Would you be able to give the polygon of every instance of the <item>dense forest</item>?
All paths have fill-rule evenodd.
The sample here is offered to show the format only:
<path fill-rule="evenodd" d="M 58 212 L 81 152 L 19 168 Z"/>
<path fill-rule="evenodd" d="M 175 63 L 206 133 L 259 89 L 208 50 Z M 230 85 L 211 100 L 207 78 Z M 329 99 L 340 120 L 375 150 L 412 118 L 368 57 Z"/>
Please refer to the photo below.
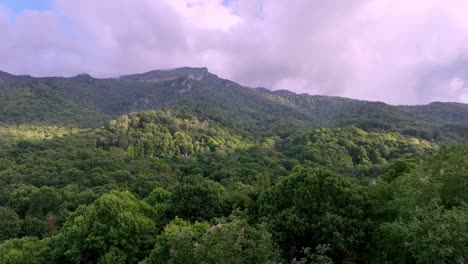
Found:
<path fill-rule="evenodd" d="M 0 73 L 0 260 L 1 264 L 84 263 L 301 263 L 467 263 L 468 256 L 468 106 L 454 103 L 435 103 L 419 106 L 393 106 L 380 103 L 245 87 L 212 74 L 205 68 L 181 68 L 126 76 L 113 79 L 97 79 L 85 74 L 70 78 L 37 78 Z"/>

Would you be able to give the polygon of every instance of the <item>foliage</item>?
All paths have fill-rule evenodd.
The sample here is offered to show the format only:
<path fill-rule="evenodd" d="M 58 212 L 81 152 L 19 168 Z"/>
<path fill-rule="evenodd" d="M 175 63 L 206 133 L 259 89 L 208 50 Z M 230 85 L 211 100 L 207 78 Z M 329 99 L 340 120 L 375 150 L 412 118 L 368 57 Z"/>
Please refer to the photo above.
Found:
<path fill-rule="evenodd" d="M 5 264 L 22 264 L 26 263 L 31 264 L 41 264 L 46 263 L 50 260 L 47 256 L 47 252 L 49 251 L 46 240 L 41 241 L 36 238 L 25 237 L 21 238 L 17 238 L 8 240 L 0 244 L 0 263 Z"/>
<path fill-rule="evenodd" d="M 219 151 L 241 147 L 241 139 L 232 135 L 232 134 L 218 126 L 206 120 L 200 121 L 192 115 L 185 115 L 171 112 L 171 111 L 154 110 L 152 111 L 141 112 L 129 116 L 125 115 L 111 122 L 107 131 L 99 131 L 100 135 L 98 145 L 107 148 L 114 146 L 125 148 L 132 155 L 140 155 L 163 158 L 178 155 L 188 157 L 201 152 Z"/>
<path fill-rule="evenodd" d="M 107 119 L 106 115 L 97 112 L 90 107 L 83 105 L 79 105 L 73 102 L 67 100 L 58 92 L 49 86 L 43 83 L 33 83 L 12 89 L 0 89 L 0 124 L 15 125 L 26 125 L 30 126 L 34 124 L 45 126 L 57 125 L 62 126 L 72 127 L 76 126 L 81 127 L 93 127 L 103 123 Z"/>
<path fill-rule="evenodd" d="M 177 216 L 187 220 L 198 221 L 208 220 L 222 215 L 226 208 L 225 200 L 226 192 L 223 186 L 215 182 L 199 176 L 183 177 L 173 188 L 171 192 L 172 193 L 169 202 L 169 211 L 171 216 Z"/>
<path fill-rule="evenodd" d="M 330 244 L 334 259 L 345 259 L 353 256 L 347 256 L 347 252 L 351 252 L 357 249 L 365 231 L 364 211 L 365 207 L 365 197 L 360 187 L 349 178 L 337 175 L 322 169 L 309 169 L 297 167 L 291 175 L 281 180 L 273 187 L 262 194 L 259 200 L 260 212 L 273 234 L 275 239 L 289 259 L 300 257 L 300 249 L 308 247 L 315 248 L 322 244 Z"/>
<path fill-rule="evenodd" d="M 21 228 L 22 223 L 16 212 L 8 208 L 2 207 L 0 207 L 0 241 L 7 240 L 5 239 L 13 238 L 17 236 Z"/>
<path fill-rule="evenodd" d="M 403 136 L 397 133 L 388 133 L 366 132 L 360 129 L 351 127 L 352 128 L 340 128 L 336 129 L 322 128 L 313 131 L 291 141 L 289 148 L 291 150 L 288 154 L 291 156 L 296 156 L 299 161 L 309 161 L 315 164 L 331 168 L 338 167 L 343 170 L 375 164 L 383 164 L 390 160 L 402 157 L 408 157 L 420 155 L 432 149 L 432 145 L 427 141 Z"/>
<path fill-rule="evenodd" d="M 157 263 L 230 263 L 280 263 L 279 257 L 269 234 L 266 229 L 260 226 L 257 227 L 249 225 L 246 220 L 240 217 L 231 217 L 228 219 L 220 219 L 219 223 L 211 226 L 205 222 L 196 222 L 192 224 L 177 218 L 166 226 L 165 230 L 158 238 L 155 248 L 148 258 L 143 262 L 144 264 Z"/>
<path fill-rule="evenodd" d="M 0 73 L 0 256 L 1 263 L 316 263 L 467 263 L 468 198 L 466 190 L 468 182 L 468 138 L 466 122 L 467 108 L 464 104 L 436 103 L 425 106 L 395 106 L 335 97 L 298 95 L 290 92 L 247 88 L 209 73 L 206 68 L 182 68 L 109 79 L 96 79 L 86 74 L 68 78 L 37 78 Z"/>
<path fill-rule="evenodd" d="M 54 238 L 52 243 L 54 250 L 54 254 L 57 258 L 77 263 L 88 262 L 106 262 L 113 260 L 120 259 L 119 263 L 135 263 L 144 256 L 145 251 L 154 243 L 153 239 L 157 227 L 156 216 L 150 206 L 143 202 L 136 199 L 133 195 L 128 192 L 111 192 L 100 197 L 93 204 L 81 206 L 67 219 L 59 235 Z"/>
<path fill-rule="evenodd" d="M 376 230 L 377 252 L 376 261 L 385 263 L 389 261 L 424 263 L 438 263 L 463 262 L 467 260 L 468 228 L 467 208 L 468 200 L 465 189 L 467 179 L 467 175 L 464 171 L 468 168 L 465 160 L 467 147 L 443 147 L 438 153 L 422 162 L 418 166 L 390 179 L 390 183 L 385 182 L 390 178 L 384 178 L 375 185 L 373 192 L 382 193 L 382 189 L 388 195 L 380 196 L 375 196 L 376 201 L 380 206 L 379 223 Z"/>

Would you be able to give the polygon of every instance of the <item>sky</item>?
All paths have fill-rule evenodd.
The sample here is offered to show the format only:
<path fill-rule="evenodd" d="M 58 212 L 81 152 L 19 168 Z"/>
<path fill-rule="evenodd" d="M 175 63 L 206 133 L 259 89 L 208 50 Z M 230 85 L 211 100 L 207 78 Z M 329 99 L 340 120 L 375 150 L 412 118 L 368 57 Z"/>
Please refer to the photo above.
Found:
<path fill-rule="evenodd" d="M 271 89 L 285 89 L 301 93 L 339 96 L 397 104 L 422 104 L 434 101 L 452 101 L 468 103 L 468 0 L 220 0 L 0 0 L 0 70 L 16 74 L 28 74 L 34 76 L 71 76 L 85 72 L 97 77 L 114 77 L 122 75 L 183 66 L 206 67 L 214 74 L 250 87 L 265 87 Z"/>

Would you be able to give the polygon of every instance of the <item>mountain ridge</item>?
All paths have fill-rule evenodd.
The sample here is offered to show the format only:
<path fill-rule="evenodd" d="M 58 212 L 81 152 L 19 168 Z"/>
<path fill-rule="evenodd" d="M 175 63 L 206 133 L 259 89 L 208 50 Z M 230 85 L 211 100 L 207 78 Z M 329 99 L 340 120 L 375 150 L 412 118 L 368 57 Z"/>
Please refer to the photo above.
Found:
<path fill-rule="evenodd" d="M 227 79 L 224 79 L 215 74 L 211 73 L 207 67 L 193 67 L 186 66 L 181 67 L 162 69 L 158 69 L 137 73 L 127 74 L 111 77 L 97 77 L 85 72 L 71 76 L 42 76 L 38 77 L 25 74 L 18 75 L 0 70 L 0 78 L 7 76 L 11 78 L 33 81 L 39 81 L 55 79 L 69 79 L 86 78 L 96 80 L 138 80 L 143 81 L 152 77 L 150 76 L 161 76 L 166 75 L 170 79 L 174 79 L 178 77 L 188 77 L 187 75 L 191 73 L 201 73 L 245 87 L 253 89 L 272 92 L 279 95 L 288 96 L 302 96 L 321 97 L 342 98 L 355 101 L 371 102 L 378 103 L 383 103 L 387 105 L 404 108 L 407 107 L 416 107 L 429 106 L 435 104 L 464 105 L 468 107 L 468 104 L 460 102 L 450 101 L 434 101 L 422 104 L 392 104 L 382 101 L 378 101 L 354 98 L 332 95 L 320 95 L 316 94 L 312 95 L 307 93 L 299 93 L 286 89 L 282 89 L 274 90 L 263 87 L 249 87 Z M 161 81 L 166 78 L 161 77 Z"/>
<path fill-rule="evenodd" d="M 0 89 L 0 201 L 0 263 L 218 263 L 221 258 L 226 263 L 456 263 L 467 259 L 468 196 L 465 188 L 468 181 L 468 144 L 468 140 L 467 105 L 436 103 L 425 106 L 394 106 L 383 103 L 328 96 L 315 96 L 247 87 L 209 73 L 207 69 L 182 68 L 165 71 L 155 71 L 119 78 L 97 79 L 86 73 L 71 77 L 17 77 L 4 74 L 4 85 Z"/>
<path fill-rule="evenodd" d="M 468 105 L 460 103 L 446 103 L 436 102 L 426 105 L 403 106 L 335 96 L 298 94 L 287 90 L 272 91 L 265 88 L 251 88 L 213 74 L 205 67 L 182 67 L 173 69 L 157 70 L 111 78 L 95 78 L 88 74 L 81 74 L 71 77 L 44 77 L 18 76 L 5 73 L 0 75 L 0 88 L 9 90 L 0 100 L 14 100 L 9 105 L 15 109 L 16 102 L 27 101 L 29 105 L 39 101 L 42 105 L 53 105 L 56 100 L 62 101 L 61 105 L 81 114 L 88 113 L 81 118 L 96 121 L 95 126 L 103 125 L 98 120 L 108 121 L 121 115 L 145 110 L 176 107 L 198 111 L 202 118 L 220 120 L 226 125 L 241 130 L 247 127 L 259 126 L 266 131 L 281 123 L 291 123 L 303 129 L 323 127 L 355 126 L 367 130 L 379 130 L 402 131 L 410 129 L 412 134 L 425 134 L 428 140 L 432 138 L 431 134 L 447 125 L 458 126 L 468 121 Z M 42 106 L 41 118 L 34 118 L 37 114 L 26 109 L 23 114 L 32 118 L 20 118 L 22 109 L 15 110 L 16 115 L 11 118 L 3 118 L 3 123 L 42 122 L 50 117 L 52 124 L 69 125 L 65 120 L 71 118 L 59 115 L 57 107 L 49 111 Z M 0 116 L 8 116 L 11 111 L 0 108 Z M 28 94 L 27 89 L 48 91 Z M 48 98 L 46 94 L 54 94 Z M 39 109 L 37 106 L 30 109 Z"/>

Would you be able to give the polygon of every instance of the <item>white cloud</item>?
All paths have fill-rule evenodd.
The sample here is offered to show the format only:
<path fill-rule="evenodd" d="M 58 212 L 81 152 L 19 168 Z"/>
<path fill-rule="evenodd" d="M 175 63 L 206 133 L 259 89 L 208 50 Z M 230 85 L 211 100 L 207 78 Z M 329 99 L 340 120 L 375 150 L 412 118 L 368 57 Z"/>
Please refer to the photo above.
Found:
<path fill-rule="evenodd" d="M 450 81 L 448 89 L 446 90 L 447 92 L 450 96 L 455 96 L 455 100 L 465 103 L 468 103 L 468 85 L 466 84 L 466 80 L 462 79 L 458 77 L 453 77 Z"/>
<path fill-rule="evenodd" d="M 86 71 L 97 76 L 113 76 L 162 68 L 182 66 L 206 66 L 219 75 L 252 86 L 261 86 L 277 89 L 287 89 L 314 94 L 327 94 L 374 100 L 381 100 L 391 103 L 421 103 L 436 99 L 466 101 L 466 89 L 460 89 L 447 93 L 455 76 L 461 80 L 468 79 L 464 69 L 468 46 L 468 3 L 464 0 L 416 0 L 412 1 L 396 0 L 289 0 L 235 0 L 226 7 L 221 0 L 163 0 L 159 1 L 107 0 L 56 0 L 52 11 L 44 12 L 25 12 L 13 15 L 4 8 L 0 8 L 0 33 L 4 39 L 0 43 L 0 69 L 16 73 L 40 75 L 72 75 Z M 9 22 L 12 18 L 15 22 L 13 27 Z"/>
<path fill-rule="evenodd" d="M 202 1 L 196 0 L 174 0 L 172 1 L 167 1 L 170 6 L 188 23 L 196 27 L 204 29 L 219 30 L 227 31 L 235 25 L 242 22 L 242 18 L 236 15 L 228 8 L 222 4 L 222 1 L 214 0 L 206 0 Z"/>

